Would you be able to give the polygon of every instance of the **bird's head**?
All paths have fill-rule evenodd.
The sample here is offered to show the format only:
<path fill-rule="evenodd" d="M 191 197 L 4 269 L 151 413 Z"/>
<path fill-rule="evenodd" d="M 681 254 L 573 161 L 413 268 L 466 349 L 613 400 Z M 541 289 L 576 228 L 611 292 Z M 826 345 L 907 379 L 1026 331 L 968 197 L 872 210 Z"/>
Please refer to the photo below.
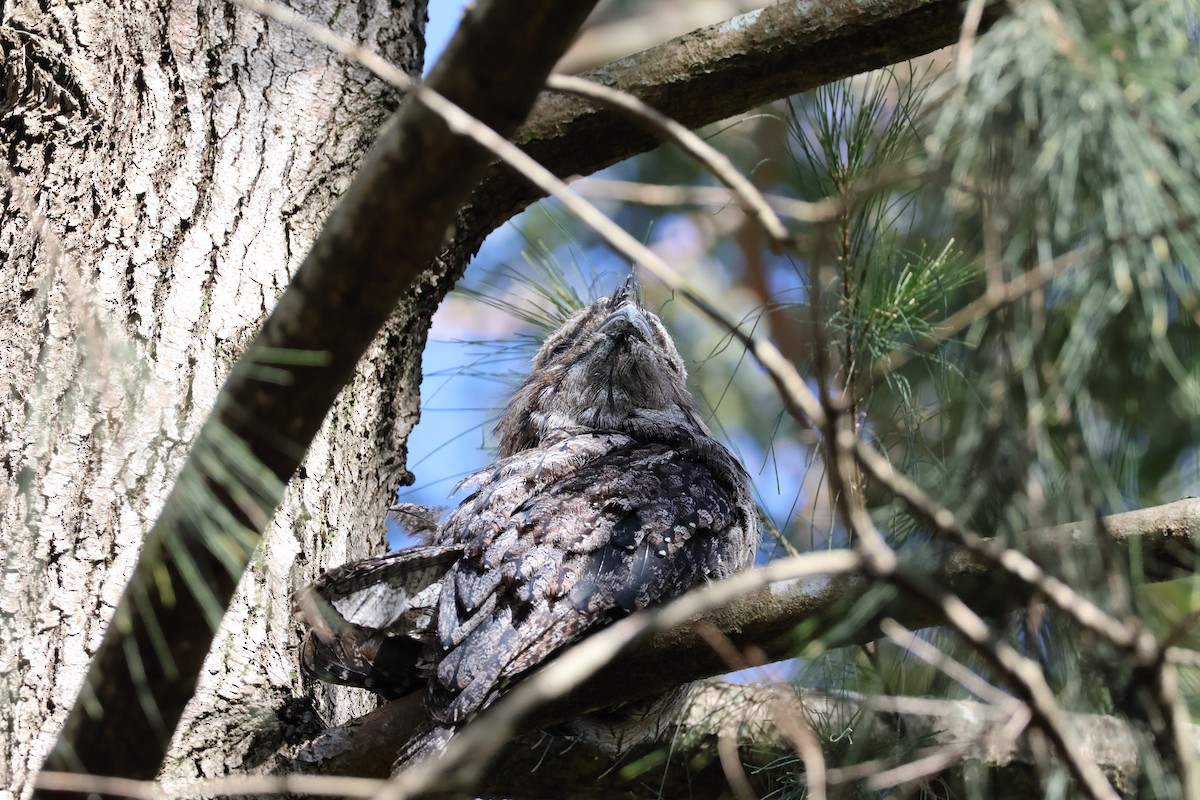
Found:
<path fill-rule="evenodd" d="M 570 316 L 558 330 L 549 336 L 535 357 L 531 373 L 513 395 L 496 429 L 501 439 L 500 454 L 506 456 L 537 445 L 556 434 L 589 431 L 621 432 L 640 439 L 672 439 L 682 436 L 709 435 L 687 387 L 684 361 L 658 317 L 640 306 L 635 286 L 628 284 L 609 297 L 602 298 Z"/>

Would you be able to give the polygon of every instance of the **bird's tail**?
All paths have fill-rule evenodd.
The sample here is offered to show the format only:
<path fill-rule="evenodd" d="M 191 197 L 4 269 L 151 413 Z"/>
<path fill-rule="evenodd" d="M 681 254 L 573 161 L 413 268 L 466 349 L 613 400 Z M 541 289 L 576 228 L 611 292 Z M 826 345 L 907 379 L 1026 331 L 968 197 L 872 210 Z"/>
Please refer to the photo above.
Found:
<path fill-rule="evenodd" d="M 417 729 L 400 751 L 393 765 L 392 774 L 394 776 L 406 768 L 418 762 L 437 755 L 443 751 L 454 733 L 454 728 L 431 720 L 426 720 Z"/>

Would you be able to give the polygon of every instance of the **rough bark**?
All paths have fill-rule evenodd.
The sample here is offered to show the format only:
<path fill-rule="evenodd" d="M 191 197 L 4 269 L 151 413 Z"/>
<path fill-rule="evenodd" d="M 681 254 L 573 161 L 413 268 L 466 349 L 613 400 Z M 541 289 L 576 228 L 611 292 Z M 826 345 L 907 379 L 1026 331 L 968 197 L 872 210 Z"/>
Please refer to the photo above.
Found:
<path fill-rule="evenodd" d="M 101 6 L 76 2 L 7 2 L 0 23 L 5 94 L 0 114 L 7 171 L 0 222 L 0 376 L 1 524 L 6 536 L 0 622 L 0 693 L 7 729 L 0 751 L 0 797 L 16 797 L 53 742 L 137 557 L 140 546 L 233 360 L 284 287 L 388 111 L 398 103 L 396 92 L 312 42 L 218 0 Z M 353 389 L 334 410 L 271 527 L 207 663 L 185 736 L 176 746 L 177 768 L 195 776 L 243 766 L 287 731 L 275 718 L 303 727 L 308 710 L 290 704 L 299 693 L 286 593 L 321 564 L 379 550 L 385 537 L 380 512 L 403 473 L 403 441 L 418 412 L 415 385 L 386 379 L 414 372 L 422 342 L 415 339 L 375 347 L 361 365 Z M 410 70 L 419 70 L 425 2 L 361 4 L 350 13 L 338 3 L 314 0 L 301 10 L 378 49 Z M 327 718 L 343 720 L 373 706 L 371 699 L 341 700 L 318 702 Z"/>
<path fill-rule="evenodd" d="M 145 543 L 136 566 L 45 769 L 149 779 L 158 773 L 177 722 L 191 696 L 213 633 L 254 548 L 282 499 L 282 487 L 293 475 L 336 398 L 390 315 L 427 318 L 432 311 L 425 289 L 443 276 L 425 267 L 440 250 L 455 213 L 487 164 L 485 153 L 431 107 L 410 97 L 384 128 L 359 171 L 332 210 L 314 243 L 262 326 L 233 367 Z M 419 97 L 436 92 L 505 137 L 525 118 L 547 76 L 589 11 L 589 3 L 524 5 L 496 0 L 473 5 Z M 537 41 L 539 46 L 512 51 L 505 46 L 518 41 Z M 116 728 L 124 732 L 122 741 L 105 735 Z"/>

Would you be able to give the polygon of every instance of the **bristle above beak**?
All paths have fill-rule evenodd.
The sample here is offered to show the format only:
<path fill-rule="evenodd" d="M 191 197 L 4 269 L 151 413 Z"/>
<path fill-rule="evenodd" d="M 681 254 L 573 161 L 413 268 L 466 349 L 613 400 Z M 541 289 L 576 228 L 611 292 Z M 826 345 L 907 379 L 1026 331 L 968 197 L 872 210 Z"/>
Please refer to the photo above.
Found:
<path fill-rule="evenodd" d="M 642 302 L 641 289 L 635 272 L 631 271 L 630 275 L 622 285 L 614 293 L 612 297 L 612 301 L 614 305 L 618 305 L 624 302 L 629 302 L 642 309 Z"/>
<path fill-rule="evenodd" d="M 622 331 L 636 331 L 640 338 L 646 341 L 651 341 L 652 337 L 651 326 L 639 308 L 626 298 L 623 304 L 617 309 L 609 314 L 601 326 L 601 330 L 608 330 L 616 327 Z"/>

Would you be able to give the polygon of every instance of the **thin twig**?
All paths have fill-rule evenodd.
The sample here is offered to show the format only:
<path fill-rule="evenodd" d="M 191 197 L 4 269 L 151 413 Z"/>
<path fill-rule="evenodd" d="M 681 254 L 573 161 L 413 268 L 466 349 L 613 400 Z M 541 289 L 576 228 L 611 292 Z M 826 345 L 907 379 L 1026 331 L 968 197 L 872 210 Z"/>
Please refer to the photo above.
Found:
<path fill-rule="evenodd" d="M 829 771 L 828 782 L 833 785 L 838 785 L 875 778 L 886 773 L 897 766 L 897 758 L 878 758 L 832 769 Z M 910 755 L 917 757 L 918 761 L 925 761 L 934 757 L 938 758 L 937 766 L 926 771 L 926 775 L 935 774 L 948 768 L 968 757 L 974 743 L 968 742 L 957 742 L 918 750 Z"/>
<path fill-rule="evenodd" d="M 701 206 L 726 206 L 737 202 L 737 197 L 731 189 L 718 186 L 693 186 L 657 184 L 592 177 L 588 177 L 570 184 L 582 195 L 589 198 L 619 200 L 641 205 L 662 206 L 694 205 Z M 841 204 L 829 199 L 813 202 L 804 201 L 779 195 L 763 193 L 762 198 L 775 213 L 800 222 L 815 223 L 824 221 L 840 210 Z"/>
<path fill-rule="evenodd" d="M 778 729 L 787 739 L 801 759 L 805 767 L 806 783 L 811 800 L 826 800 L 828 785 L 828 771 L 824 753 L 816 736 L 808 726 L 802 724 L 798 715 L 776 716 L 775 723 Z M 794 697 L 790 704 L 803 709 L 802 705 Z"/>
<path fill-rule="evenodd" d="M 965 11 L 958 45 L 957 78 L 959 85 L 965 89 L 969 81 L 974 45 L 977 38 L 985 4 L 985 0 L 970 0 Z"/>
<path fill-rule="evenodd" d="M 939 752 L 928 753 L 917 759 L 876 773 L 867 777 L 866 788 L 873 791 L 879 791 L 906 784 L 910 785 L 943 771 L 963 760 L 967 753 L 962 747 L 945 747 Z M 1009 721 L 994 738 L 1001 742 L 1015 741 L 1028 725 L 1031 717 L 1029 709 L 1023 705 L 1018 705 Z"/>
<path fill-rule="evenodd" d="M 371 798 L 387 782 L 382 780 L 340 776 L 302 775 L 241 775 L 197 781 L 143 781 L 124 778 L 61 772 L 40 772 L 36 778 L 35 787 L 40 791 L 55 792 L 91 793 L 137 800 L 167 800 L 201 796 L 212 797 L 242 795 L 307 795 L 352 798 Z"/>
<path fill-rule="evenodd" d="M 1200 653 L 1195 650 L 1176 646 L 1165 649 L 1165 655 L 1167 660 L 1176 665 L 1196 669 L 1200 669 Z"/>
<path fill-rule="evenodd" d="M 551 75 L 547 81 L 548 88 L 581 96 L 624 111 L 665 138 L 672 141 L 686 153 L 699 162 L 731 190 L 744 210 L 764 230 L 775 251 L 787 247 L 791 241 L 790 234 L 761 193 L 733 164 L 728 157 L 714 148 L 686 127 L 661 113 L 633 95 L 583 78 L 563 75 Z"/>
<path fill-rule="evenodd" d="M 893 619 L 888 618 L 881 621 L 880 630 L 894 643 L 928 664 L 934 667 L 984 701 L 1003 709 L 1012 710 L 1012 706 L 1020 703 L 1014 697 L 997 689 L 971 670 Z"/>
<path fill-rule="evenodd" d="M 732 790 L 736 800 L 754 800 L 757 796 L 747 776 L 739 754 L 737 736 L 736 731 L 725 730 L 717 735 L 718 757 L 727 782 Z"/>

